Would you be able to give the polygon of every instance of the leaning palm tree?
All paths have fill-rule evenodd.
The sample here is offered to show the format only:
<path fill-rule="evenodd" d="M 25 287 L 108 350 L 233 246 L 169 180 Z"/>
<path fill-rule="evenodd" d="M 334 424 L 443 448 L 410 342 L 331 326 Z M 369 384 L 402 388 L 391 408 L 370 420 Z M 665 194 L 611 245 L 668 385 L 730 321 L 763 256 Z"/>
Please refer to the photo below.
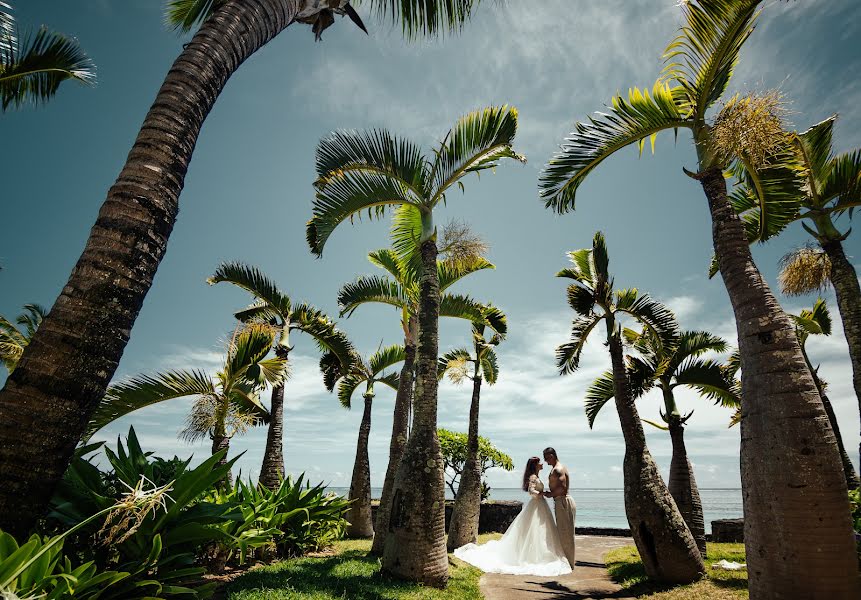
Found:
<path fill-rule="evenodd" d="M 295 304 L 274 282 L 256 267 L 237 262 L 222 263 L 207 281 L 212 285 L 221 282 L 229 282 L 251 293 L 255 298 L 254 304 L 234 314 L 238 320 L 245 323 L 268 323 L 276 332 L 276 340 L 273 346 L 274 354 L 286 364 L 292 349 L 290 336 L 292 332 L 307 334 L 313 339 L 321 352 L 331 352 L 343 363 L 344 369 L 349 370 L 354 351 L 346 335 L 335 327 L 335 323 L 315 307 L 304 303 Z M 285 472 L 283 452 L 284 404 L 284 381 L 273 386 L 271 396 L 269 425 L 259 482 L 271 490 L 281 485 Z"/>
<path fill-rule="evenodd" d="M 27 33 L 22 40 L 9 3 L 0 1 L 0 110 L 5 113 L 9 108 L 29 104 L 44 103 L 54 96 L 64 81 L 72 80 L 91 85 L 95 82 L 95 69 L 87 54 L 81 49 L 76 40 L 42 27 L 34 34 Z"/>
<path fill-rule="evenodd" d="M 511 148 L 517 127 L 517 112 L 513 107 L 501 106 L 471 112 L 460 119 L 428 157 L 410 140 L 396 137 L 384 130 L 366 132 L 344 131 L 334 133 L 320 142 L 317 153 L 317 179 L 313 215 L 307 226 L 307 238 L 312 251 L 320 257 L 327 240 L 338 225 L 367 211 L 371 217 L 381 217 L 389 210 L 394 211 L 394 246 L 402 258 L 411 257 L 416 247 L 419 260 L 409 261 L 419 280 L 418 330 L 419 336 L 413 427 L 395 476 L 391 514 L 383 557 L 383 567 L 388 573 L 434 586 L 444 587 L 448 579 L 448 560 L 445 546 L 444 481 L 440 450 L 436 432 L 437 394 L 438 324 L 440 294 L 437 264 L 438 248 L 433 216 L 435 208 L 445 201 L 447 193 L 456 186 L 463 190 L 462 179 L 468 174 L 492 168 L 503 158 L 523 159 Z"/>
<path fill-rule="evenodd" d="M 702 396 L 726 406 L 735 406 L 737 401 L 731 379 L 726 378 L 724 365 L 712 359 L 701 357 L 707 353 L 724 353 L 728 349 L 725 340 L 706 331 L 684 331 L 669 343 L 663 343 L 647 330 L 640 333 L 625 329 L 626 339 L 637 355 L 627 357 L 627 374 L 632 398 L 637 399 L 653 388 L 659 388 L 663 394 L 664 409 L 660 414 L 667 426 L 652 423 L 657 427 L 668 430 L 672 440 L 672 455 L 669 479 L 669 491 L 692 534 L 703 557 L 706 556 L 705 526 L 701 500 L 691 464 L 688 457 L 684 439 L 684 428 L 694 411 L 682 416 L 676 402 L 674 390 L 682 385 L 692 388 Z M 586 391 L 586 415 L 591 429 L 600 410 L 615 394 L 613 373 L 609 370 L 593 382 Z"/>
<path fill-rule="evenodd" d="M 390 276 L 363 276 L 341 288 L 337 299 L 342 315 L 351 316 L 361 305 L 372 303 L 390 305 L 399 311 L 404 335 L 405 358 L 399 379 L 399 384 L 394 410 L 389 459 L 376 517 L 375 530 L 371 553 L 377 555 L 383 554 L 390 513 L 394 477 L 406 444 L 412 401 L 415 361 L 417 346 L 417 317 L 419 297 L 419 282 L 413 269 L 392 250 L 382 249 L 368 254 L 370 262 L 386 270 Z M 496 268 L 482 257 L 465 262 L 448 259 L 436 262 L 440 286 L 440 317 L 454 317 L 474 321 L 484 319 L 481 305 L 467 296 L 445 293 L 448 288 L 464 277 L 479 270 Z"/>
<path fill-rule="evenodd" d="M 339 402 L 346 408 L 351 408 L 351 400 L 354 392 L 361 384 L 366 385 L 363 393 L 364 410 L 360 426 L 355 460 L 349 494 L 351 504 L 346 516 L 348 523 L 347 533 L 350 537 L 366 538 L 374 535 L 371 504 L 370 468 L 368 450 L 368 442 L 371 426 L 372 403 L 375 396 L 374 385 L 379 382 L 398 391 L 398 372 L 385 372 L 390 368 L 405 360 L 404 346 L 395 345 L 379 349 L 365 362 L 359 357 L 354 357 L 350 370 L 346 372 L 340 371 L 335 378 L 327 380 L 327 386 L 331 391 L 337 381 Z M 324 357 L 324 362 L 334 358 L 330 355 Z"/>
<path fill-rule="evenodd" d="M 859 489 L 859 477 L 845 449 L 837 420 L 831 403 L 826 393 L 826 384 L 818 374 L 818 367 L 814 368 L 807 352 L 806 343 L 811 335 L 831 336 L 831 317 L 826 304 L 822 298 L 818 298 L 811 309 L 803 309 L 799 315 L 790 315 L 794 320 L 799 341 L 806 364 L 811 373 L 819 391 L 826 412 L 839 447 L 843 464 L 848 489 Z"/>
<path fill-rule="evenodd" d="M 164 253 L 179 210 L 179 198 L 200 130 L 229 79 L 249 57 L 294 23 L 310 24 L 316 36 L 334 21 L 334 15 L 349 13 L 347 0 L 169 0 L 168 21 L 183 32 L 200 26 L 168 70 L 115 184 L 110 189 L 82 253 L 43 327 L 21 358 L 20 365 L 0 393 L 0 529 L 18 535 L 25 535 L 45 509 L 74 452 L 74 448 L 112 378 Z M 360 0 L 357 4 L 384 19 L 401 25 L 407 37 L 433 36 L 461 28 L 479 0 Z"/>
<path fill-rule="evenodd" d="M 716 123 L 707 120 L 709 110 L 727 88 L 743 44 L 754 30 L 760 0 L 687 0 L 681 4 L 685 20 L 677 38 L 667 47 L 665 72 L 651 90 L 631 89 L 627 97 L 615 96 L 608 111 L 579 124 L 544 170 L 539 183 L 545 205 L 561 213 L 573 210 L 577 188 L 596 167 L 620 149 L 635 143 L 641 147 L 663 130 L 690 129 L 697 152 L 697 173 L 688 173 L 701 183 L 711 214 L 714 251 L 734 311 L 743 370 L 741 468 L 745 518 L 745 540 L 752 598 L 833 596 L 852 597 L 859 592 L 858 566 L 851 535 L 850 507 L 839 453 L 812 377 L 807 372 L 793 326 L 759 272 L 748 246 L 749 237 L 728 196 L 724 173 L 731 165 L 740 168 L 764 194 L 762 226 L 775 230 L 796 216 L 798 182 L 787 176 L 787 152 L 780 122 L 766 104 L 740 99 L 727 103 L 718 118 L 722 140 L 733 141 L 732 124 L 742 124 L 734 141 L 742 142 L 733 153 L 715 146 Z M 805 528 L 811 505 L 834 517 L 826 528 Z M 749 108 L 762 127 L 744 127 L 745 118 L 735 119 Z"/>
<path fill-rule="evenodd" d="M 193 398 L 191 410 L 180 436 L 187 441 L 197 441 L 209 437 L 212 443 L 212 454 L 224 450 L 218 465 L 226 464 L 230 441 L 234 435 L 243 433 L 253 426 L 261 425 L 269 421 L 269 413 L 260 402 L 259 394 L 266 385 L 280 385 L 285 374 L 286 361 L 278 357 L 267 358 L 275 339 L 275 330 L 267 325 L 249 325 L 237 332 L 229 344 L 223 367 L 212 376 L 199 370 L 165 372 L 152 375 L 139 375 L 111 386 L 89 422 L 84 437 L 85 441 L 104 426 L 134 411 L 166 401 L 182 398 Z M 218 484 L 222 487 L 230 486 L 230 472 Z"/>
<path fill-rule="evenodd" d="M 497 324 L 487 337 L 485 323 L 474 322 L 472 328 L 473 349 L 461 348 L 448 352 L 439 359 L 438 371 L 440 379 L 447 373 L 451 381 L 458 384 L 468 379 L 472 380 L 473 386 L 470 408 L 466 458 L 450 519 L 446 548 L 451 551 L 466 544 L 477 542 L 482 492 L 482 466 L 479 454 L 479 407 L 482 378 L 490 385 L 494 385 L 498 378 L 498 366 L 495 348 L 504 338 L 507 333 L 507 321 L 503 312 L 494 306 L 486 305 L 485 313 L 492 316 L 489 320 Z"/>
<path fill-rule="evenodd" d="M 23 327 L 23 329 L 18 328 L 0 314 L 0 361 L 6 368 L 9 374 L 13 372 L 24 350 L 38 329 L 46 315 L 46 311 L 40 304 L 25 304 L 24 312 L 17 317 L 15 322 Z"/>
<path fill-rule="evenodd" d="M 603 234 L 599 232 L 594 235 L 592 247 L 568 253 L 572 265 L 556 275 L 575 281 L 567 287 L 568 303 L 576 314 L 572 327 L 571 340 L 557 348 L 556 356 L 561 375 L 570 374 L 578 369 L 581 355 L 589 336 L 603 321 L 606 327 L 606 341 L 612 361 L 613 394 L 625 442 L 625 453 L 623 466 L 625 507 L 630 529 L 648 576 L 657 581 L 672 583 L 688 583 L 700 578 L 705 571 L 703 560 L 693 537 L 661 477 L 648 449 L 644 433 L 631 391 L 623 355 L 623 332 L 620 321 L 624 317 L 634 319 L 663 346 L 672 344 L 678 330 L 672 312 L 635 288 L 615 290 L 608 268 L 609 259 Z"/>

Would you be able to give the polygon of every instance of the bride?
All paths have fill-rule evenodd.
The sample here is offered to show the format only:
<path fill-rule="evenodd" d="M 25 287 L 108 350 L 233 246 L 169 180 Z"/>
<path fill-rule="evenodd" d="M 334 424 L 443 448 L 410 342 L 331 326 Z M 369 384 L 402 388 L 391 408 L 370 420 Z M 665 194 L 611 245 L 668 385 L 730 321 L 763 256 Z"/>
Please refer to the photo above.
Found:
<path fill-rule="evenodd" d="M 493 540 L 481 545 L 468 544 L 455 550 L 454 555 L 486 572 L 523 575 L 554 576 L 570 573 L 571 569 L 562 548 L 554 519 L 550 509 L 542 494 L 544 487 L 537 474 L 544 468 L 539 457 L 531 457 L 527 463 L 523 479 L 523 488 L 531 497 L 500 540 Z"/>

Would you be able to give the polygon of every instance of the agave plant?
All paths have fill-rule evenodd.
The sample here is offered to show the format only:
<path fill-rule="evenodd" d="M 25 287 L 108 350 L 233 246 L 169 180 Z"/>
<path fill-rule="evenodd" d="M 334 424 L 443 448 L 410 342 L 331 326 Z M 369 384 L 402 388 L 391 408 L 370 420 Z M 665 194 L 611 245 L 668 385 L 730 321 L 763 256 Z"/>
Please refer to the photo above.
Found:
<path fill-rule="evenodd" d="M 38 329 L 46 314 L 46 310 L 38 304 L 25 304 L 23 313 L 16 318 L 16 324 L 23 326 L 23 331 L 18 328 L 0 314 L 0 360 L 6 368 L 9 374 L 13 372 L 24 350 Z"/>

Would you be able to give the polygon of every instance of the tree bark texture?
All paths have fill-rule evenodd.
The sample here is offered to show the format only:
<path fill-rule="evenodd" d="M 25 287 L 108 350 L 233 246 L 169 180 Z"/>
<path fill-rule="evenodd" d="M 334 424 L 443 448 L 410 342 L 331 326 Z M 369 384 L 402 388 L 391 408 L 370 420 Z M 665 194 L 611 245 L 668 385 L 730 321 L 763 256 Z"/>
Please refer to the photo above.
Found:
<path fill-rule="evenodd" d="M 369 462 L 368 443 L 371 426 L 371 414 L 373 394 L 364 394 L 364 409 L 359 431 L 356 455 L 349 494 L 349 498 L 352 503 L 346 514 L 346 519 L 349 523 L 347 530 L 348 537 L 355 538 L 367 538 L 374 535 L 371 500 L 370 466 Z"/>
<path fill-rule="evenodd" d="M 477 374 L 473 380 L 473 390 L 469 416 L 469 424 L 467 444 L 467 455 L 451 514 L 447 542 L 447 548 L 449 552 L 468 543 L 473 543 L 477 542 L 481 501 L 481 462 L 479 458 L 479 406 L 481 382 L 481 377 Z"/>
<path fill-rule="evenodd" d="M 669 476 L 669 491 L 692 535 L 701 554 L 705 558 L 707 553 L 703 509 L 692 466 L 687 455 L 684 439 L 684 425 L 678 416 L 668 415 L 668 423 L 672 444 L 672 455 Z"/>
<path fill-rule="evenodd" d="M 647 574 L 652 579 L 659 582 L 677 584 L 690 583 L 701 578 L 705 572 L 703 560 L 695 541 L 666 486 L 646 445 L 645 436 L 637 409 L 631 396 L 626 373 L 621 339 L 618 333 L 610 335 L 609 344 L 613 369 L 615 401 L 626 446 L 623 466 L 625 507 L 630 529 Z"/>
<path fill-rule="evenodd" d="M 389 524 L 395 475 L 406 445 L 408 434 L 410 407 L 413 390 L 413 370 L 415 366 L 416 350 L 415 341 L 408 335 L 405 339 L 405 358 L 400 375 L 394 408 L 389 460 L 386 472 L 375 524 L 375 533 L 371 551 L 372 555 L 379 556 L 383 554 Z"/>
<path fill-rule="evenodd" d="M 831 263 L 831 282 L 834 288 L 839 311 L 849 349 L 850 360 L 852 367 L 852 380 L 855 393 L 859 406 L 859 418 L 861 418 L 861 288 L 855 268 L 846 256 L 841 241 L 831 241 L 821 244 Z M 859 445 L 859 468 L 861 468 L 861 445 Z"/>
<path fill-rule="evenodd" d="M 420 247 L 423 268 L 420 283 L 419 320 L 419 339 L 413 422 L 412 430 L 395 476 L 392 506 L 382 563 L 384 571 L 399 577 L 434 587 L 444 587 L 448 579 L 448 561 L 445 542 L 444 484 L 443 464 L 437 432 L 437 391 L 438 323 L 440 292 L 436 269 L 437 249 L 434 239 L 422 243 Z"/>
<path fill-rule="evenodd" d="M 270 408 L 270 422 L 268 426 L 266 442 L 259 480 L 260 484 L 271 490 L 277 489 L 281 484 L 285 475 L 285 469 L 283 453 L 284 407 L 284 385 L 280 384 L 272 388 Z"/>
<path fill-rule="evenodd" d="M 145 120 L 116 183 L 109 190 L 83 252 L 62 291 L 0 395 L 0 528 L 22 539 L 47 506 L 92 413 L 100 401 L 124 351 L 131 330 L 163 256 L 178 212 L 178 200 L 189 163 L 202 125 L 229 78 L 245 60 L 289 25 L 297 14 L 296 0 L 233 0 L 222 4 L 197 32 L 173 64 Z"/>
<path fill-rule="evenodd" d="M 219 451 L 224 451 L 223 456 L 218 460 L 214 466 L 216 468 L 223 467 L 228 461 L 230 437 L 226 435 L 223 424 L 216 427 L 212 435 L 212 445 L 211 453 L 214 454 Z M 215 484 L 217 488 L 223 491 L 229 489 L 233 482 L 232 473 L 229 469 L 224 477 Z"/>
<path fill-rule="evenodd" d="M 712 219 L 714 248 L 735 315 L 742 370 L 741 473 L 745 520 L 745 542 L 751 600 L 824 598 L 846 600 L 861 596 L 846 483 L 835 436 L 792 326 L 753 261 L 743 225 L 727 199 L 726 181 L 720 168 L 711 168 L 698 175 L 708 201 Z"/>

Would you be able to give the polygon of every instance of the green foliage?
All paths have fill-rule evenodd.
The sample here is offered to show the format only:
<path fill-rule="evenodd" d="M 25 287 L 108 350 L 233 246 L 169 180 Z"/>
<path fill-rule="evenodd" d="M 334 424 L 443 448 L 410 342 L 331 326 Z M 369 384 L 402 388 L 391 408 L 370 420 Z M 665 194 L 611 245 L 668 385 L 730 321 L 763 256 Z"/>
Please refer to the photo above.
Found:
<path fill-rule="evenodd" d="M 25 304 L 23 312 L 15 319 L 16 325 L 23 326 L 23 330 L 15 325 L 0 315 L 0 360 L 10 374 L 14 369 L 24 350 L 36 332 L 47 313 L 46 309 L 37 304 Z"/>
<path fill-rule="evenodd" d="M 861 564 L 861 490 L 850 490 L 849 495 L 851 512 L 855 534 L 856 545 L 859 561 Z"/>
<path fill-rule="evenodd" d="M 452 493 L 456 494 L 458 483 L 466 461 L 468 434 L 440 428 L 437 432 L 444 464 L 446 481 Z M 514 466 L 512 458 L 494 446 L 490 440 L 479 436 L 479 457 L 483 482 L 483 499 L 489 496 L 489 489 L 483 476 L 488 469 L 496 467 L 509 471 L 513 470 Z"/>

